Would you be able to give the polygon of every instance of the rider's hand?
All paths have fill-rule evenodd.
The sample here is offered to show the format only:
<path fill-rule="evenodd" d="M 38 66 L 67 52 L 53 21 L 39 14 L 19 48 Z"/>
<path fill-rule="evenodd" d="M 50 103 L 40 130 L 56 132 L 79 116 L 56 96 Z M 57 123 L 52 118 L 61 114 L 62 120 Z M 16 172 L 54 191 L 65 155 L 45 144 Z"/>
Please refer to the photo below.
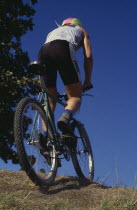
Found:
<path fill-rule="evenodd" d="M 93 86 L 91 82 L 90 81 L 86 81 L 85 79 L 85 81 L 82 88 L 83 92 L 87 91 L 92 88 L 93 88 Z"/>

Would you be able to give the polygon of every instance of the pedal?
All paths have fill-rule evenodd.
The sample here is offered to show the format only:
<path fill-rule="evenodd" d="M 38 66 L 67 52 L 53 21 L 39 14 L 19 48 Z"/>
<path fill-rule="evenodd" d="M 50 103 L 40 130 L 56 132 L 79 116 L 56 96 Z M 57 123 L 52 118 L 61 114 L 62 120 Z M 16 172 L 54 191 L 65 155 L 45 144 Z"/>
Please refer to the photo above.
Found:
<path fill-rule="evenodd" d="M 67 134 L 63 135 L 61 137 L 64 144 L 65 145 L 71 148 L 76 148 L 77 144 L 77 138 L 74 136 Z"/>
<path fill-rule="evenodd" d="M 74 136 L 67 134 L 63 134 L 62 133 L 61 138 L 67 138 L 65 139 L 69 138 L 70 139 L 71 138 L 72 139 L 76 138 Z"/>

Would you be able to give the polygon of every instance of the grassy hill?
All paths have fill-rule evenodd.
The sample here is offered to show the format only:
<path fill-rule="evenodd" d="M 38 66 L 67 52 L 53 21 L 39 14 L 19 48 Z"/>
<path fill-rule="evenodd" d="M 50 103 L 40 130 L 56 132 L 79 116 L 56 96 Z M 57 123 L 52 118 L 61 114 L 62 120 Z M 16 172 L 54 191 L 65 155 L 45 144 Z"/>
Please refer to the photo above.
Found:
<path fill-rule="evenodd" d="M 34 209 L 39 210 L 96 210 L 111 210 L 115 209 L 122 210 L 137 210 L 137 190 L 127 188 L 109 187 L 96 183 L 90 184 L 86 184 L 84 180 L 80 180 L 76 178 L 72 177 L 57 177 L 53 185 L 49 188 L 40 188 L 36 186 L 28 179 L 24 171 L 17 172 L 0 170 L 0 210 L 4 209 L 7 210 L 11 209 L 18 210 L 30 210 Z"/>

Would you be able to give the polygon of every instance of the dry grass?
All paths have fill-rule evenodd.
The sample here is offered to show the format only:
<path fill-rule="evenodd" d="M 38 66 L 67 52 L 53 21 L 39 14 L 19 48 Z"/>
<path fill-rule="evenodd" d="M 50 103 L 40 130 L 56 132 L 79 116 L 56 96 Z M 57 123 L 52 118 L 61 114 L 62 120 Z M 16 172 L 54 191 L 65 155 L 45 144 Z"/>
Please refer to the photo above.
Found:
<path fill-rule="evenodd" d="M 109 187 L 99 184 L 95 183 L 91 184 L 85 183 L 85 180 L 80 180 L 76 178 L 70 177 L 57 177 L 53 185 L 49 189 L 45 188 L 43 189 L 36 186 L 28 179 L 25 173 L 21 171 L 19 172 L 6 171 L 0 170 L 0 209 L 4 209 L 7 210 L 12 209 L 21 210 L 30 210 L 34 209 L 39 210 L 84 210 L 111 210 L 115 209 L 122 210 L 137 210 L 137 191 L 132 189 L 127 188 Z"/>

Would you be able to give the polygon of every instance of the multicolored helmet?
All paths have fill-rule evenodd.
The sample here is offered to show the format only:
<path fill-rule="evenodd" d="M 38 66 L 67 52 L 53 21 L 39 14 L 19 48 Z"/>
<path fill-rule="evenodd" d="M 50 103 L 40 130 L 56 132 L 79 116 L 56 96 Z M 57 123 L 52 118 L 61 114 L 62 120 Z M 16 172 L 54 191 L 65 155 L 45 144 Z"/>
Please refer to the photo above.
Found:
<path fill-rule="evenodd" d="M 67 19 L 63 21 L 62 26 L 73 24 L 77 25 L 82 26 L 82 25 L 81 21 L 76 18 L 67 18 Z"/>

